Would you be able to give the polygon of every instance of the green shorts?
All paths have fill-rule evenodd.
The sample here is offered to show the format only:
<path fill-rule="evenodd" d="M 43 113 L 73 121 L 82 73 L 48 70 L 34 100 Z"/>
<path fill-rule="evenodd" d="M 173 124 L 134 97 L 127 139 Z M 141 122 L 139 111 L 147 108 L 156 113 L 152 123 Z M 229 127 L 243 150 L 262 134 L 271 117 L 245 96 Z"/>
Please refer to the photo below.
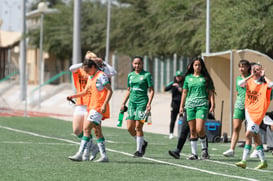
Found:
<path fill-rule="evenodd" d="M 242 110 L 240 109 L 235 108 L 234 111 L 233 115 L 233 119 L 236 119 L 245 120 L 245 109 Z"/>
<path fill-rule="evenodd" d="M 207 119 L 208 111 L 208 107 L 206 106 L 201 106 L 199 107 L 191 108 L 187 108 L 186 110 L 187 116 L 187 120 L 189 121 L 193 120 L 197 118 L 200 119 L 205 120 Z"/>
<path fill-rule="evenodd" d="M 144 120 L 145 117 L 146 105 L 144 106 L 145 105 L 140 105 L 132 103 L 129 103 L 128 108 L 128 118 L 127 116 L 126 120 Z"/>

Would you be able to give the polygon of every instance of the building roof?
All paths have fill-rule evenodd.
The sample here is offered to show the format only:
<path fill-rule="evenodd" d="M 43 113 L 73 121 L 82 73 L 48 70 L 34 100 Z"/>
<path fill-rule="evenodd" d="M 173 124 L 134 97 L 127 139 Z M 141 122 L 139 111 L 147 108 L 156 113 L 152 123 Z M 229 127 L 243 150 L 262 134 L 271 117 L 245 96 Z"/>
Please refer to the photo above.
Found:
<path fill-rule="evenodd" d="M 20 41 L 21 35 L 21 33 L 19 32 L 12 32 L 4 31 L 0 31 L 0 48 L 5 48 L 13 45 L 19 41 Z"/>

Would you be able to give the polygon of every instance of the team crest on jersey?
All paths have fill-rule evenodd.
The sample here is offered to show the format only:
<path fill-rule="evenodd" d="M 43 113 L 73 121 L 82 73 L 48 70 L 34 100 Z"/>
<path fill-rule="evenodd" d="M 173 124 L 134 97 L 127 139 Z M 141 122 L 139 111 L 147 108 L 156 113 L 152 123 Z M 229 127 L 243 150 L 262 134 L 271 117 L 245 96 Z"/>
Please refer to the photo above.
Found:
<path fill-rule="evenodd" d="M 200 82 L 204 81 L 202 80 L 204 79 L 200 78 Z"/>
<path fill-rule="evenodd" d="M 143 80 L 145 78 L 142 76 L 141 75 L 140 80 Z"/>
<path fill-rule="evenodd" d="M 189 81 L 192 81 L 192 78 L 190 78 Z"/>

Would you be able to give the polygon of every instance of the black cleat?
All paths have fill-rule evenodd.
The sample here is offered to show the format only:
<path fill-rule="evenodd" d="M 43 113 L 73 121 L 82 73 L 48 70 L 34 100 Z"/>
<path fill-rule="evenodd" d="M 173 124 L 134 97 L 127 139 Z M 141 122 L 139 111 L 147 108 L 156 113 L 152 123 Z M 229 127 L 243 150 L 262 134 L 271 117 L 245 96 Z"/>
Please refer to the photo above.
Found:
<path fill-rule="evenodd" d="M 138 151 L 137 150 L 134 154 L 133 158 L 134 156 L 134 158 L 143 157 L 143 153 L 141 153 Z"/>
<path fill-rule="evenodd" d="M 144 140 L 144 142 L 142 146 L 142 157 L 144 155 L 148 144 L 148 142 Z"/>
<path fill-rule="evenodd" d="M 193 154 L 186 159 L 190 160 L 198 160 L 198 156 Z"/>
<path fill-rule="evenodd" d="M 174 157 L 176 159 L 180 159 L 180 154 L 174 151 L 170 150 L 168 152 L 170 156 Z"/>
<path fill-rule="evenodd" d="M 206 159 L 210 159 L 210 157 L 208 153 L 208 151 L 209 150 L 206 149 L 202 150 L 201 155 L 201 159 L 204 159 L 202 160 Z"/>

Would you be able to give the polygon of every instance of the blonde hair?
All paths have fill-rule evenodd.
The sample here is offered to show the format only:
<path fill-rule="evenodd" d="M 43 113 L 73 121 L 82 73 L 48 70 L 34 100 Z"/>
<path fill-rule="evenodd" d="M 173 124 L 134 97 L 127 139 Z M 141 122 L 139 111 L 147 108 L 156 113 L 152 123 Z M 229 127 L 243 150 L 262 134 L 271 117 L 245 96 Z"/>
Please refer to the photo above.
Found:
<path fill-rule="evenodd" d="M 85 55 L 85 58 L 88 58 L 86 59 L 91 58 L 96 58 L 98 56 L 96 54 L 90 51 L 87 51 Z"/>

